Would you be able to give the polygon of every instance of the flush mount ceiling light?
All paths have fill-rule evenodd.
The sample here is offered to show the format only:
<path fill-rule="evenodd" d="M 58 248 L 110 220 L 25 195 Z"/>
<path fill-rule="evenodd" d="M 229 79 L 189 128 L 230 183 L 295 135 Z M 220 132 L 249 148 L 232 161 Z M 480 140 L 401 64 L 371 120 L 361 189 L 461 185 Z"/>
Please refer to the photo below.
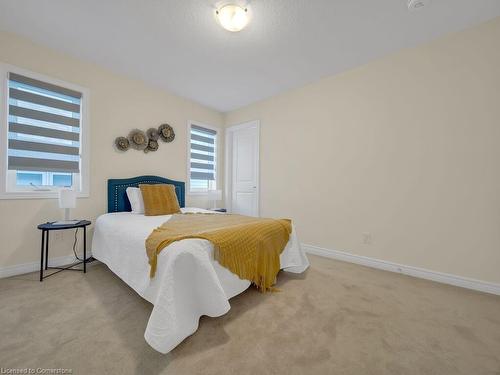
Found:
<path fill-rule="evenodd" d="M 248 9 L 234 4 L 227 4 L 216 10 L 216 17 L 220 25 L 225 29 L 232 32 L 238 32 L 247 26 L 249 19 Z"/>

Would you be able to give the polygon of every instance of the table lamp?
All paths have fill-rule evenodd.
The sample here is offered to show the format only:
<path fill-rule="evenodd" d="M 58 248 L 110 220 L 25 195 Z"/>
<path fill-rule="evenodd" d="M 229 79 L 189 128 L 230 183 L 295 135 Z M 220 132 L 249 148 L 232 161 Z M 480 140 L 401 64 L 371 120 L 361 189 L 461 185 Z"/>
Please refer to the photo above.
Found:
<path fill-rule="evenodd" d="M 212 209 L 215 209 L 216 207 L 216 202 L 222 200 L 222 191 L 220 190 L 212 190 L 208 191 L 208 199 L 213 202 L 213 205 Z"/>
<path fill-rule="evenodd" d="M 69 220 L 70 214 L 70 209 L 76 207 L 76 191 L 69 189 L 59 189 L 59 207 L 65 209 L 64 216 L 64 221 L 57 221 L 52 224 L 59 225 L 64 225 L 75 224 L 79 222 L 79 220 Z"/>

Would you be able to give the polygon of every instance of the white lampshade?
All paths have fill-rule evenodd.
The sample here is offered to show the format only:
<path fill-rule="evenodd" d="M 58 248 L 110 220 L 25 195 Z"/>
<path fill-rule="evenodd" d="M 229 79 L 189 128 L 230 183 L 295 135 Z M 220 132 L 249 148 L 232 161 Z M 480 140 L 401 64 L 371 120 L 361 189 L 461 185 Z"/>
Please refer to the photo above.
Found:
<path fill-rule="evenodd" d="M 76 193 L 74 190 L 66 189 L 62 189 L 60 190 L 59 191 L 59 207 L 62 208 L 75 208 L 76 206 Z"/>
<path fill-rule="evenodd" d="M 208 199 L 214 201 L 218 201 L 222 200 L 222 190 L 210 190 L 208 193 Z"/>

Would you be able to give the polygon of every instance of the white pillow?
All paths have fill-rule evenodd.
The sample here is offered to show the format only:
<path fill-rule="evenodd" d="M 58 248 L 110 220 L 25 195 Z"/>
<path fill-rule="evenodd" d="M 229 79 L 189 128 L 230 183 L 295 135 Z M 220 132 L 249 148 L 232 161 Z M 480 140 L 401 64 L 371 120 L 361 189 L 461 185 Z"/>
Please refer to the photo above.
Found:
<path fill-rule="evenodd" d="M 131 205 L 132 213 L 140 214 L 144 214 L 144 203 L 142 195 L 140 188 L 130 187 L 126 188 L 126 193 L 128 197 L 129 201 Z"/>

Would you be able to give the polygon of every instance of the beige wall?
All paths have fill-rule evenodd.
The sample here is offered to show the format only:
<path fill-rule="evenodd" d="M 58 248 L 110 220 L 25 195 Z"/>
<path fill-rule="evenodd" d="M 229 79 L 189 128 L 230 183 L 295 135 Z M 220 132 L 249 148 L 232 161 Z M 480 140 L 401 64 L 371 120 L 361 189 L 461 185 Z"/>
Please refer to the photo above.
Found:
<path fill-rule="evenodd" d="M 122 178 L 145 174 L 154 174 L 185 181 L 187 172 L 187 120 L 194 120 L 220 127 L 223 121 L 221 114 L 190 101 L 147 86 L 141 82 L 120 76 L 92 64 L 85 63 L 34 44 L 11 34 L 0 33 L 0 62 L 14 65 L 88 88 L 90 92 L 91 158 L 90 166 L 91 174 L 90 197 L 79 199 L 77 208 L 73 212 L 73 217 L 94 219 L 107 210 L 106 184 L 107 178 Z M 28 200 L 0 200 L 0 269 L 8 266 L 38 261 L 40 233 L 35 226 L 41 222 L 60 219 L 62 215 L 54 199 Z M 114 151 L 113 142 L 116 136 L 125 135 L 133 128 L 145 128 L 156 126 L 166 121 L 172 125 L 176 133 L 176 139 L 171 144 L 161 143 L 157 153 L 144 154 L 133 150 L 123 154 Z M 72 232 L 65 231 L 63 238 L 52 242 L 51 256 L 69 255 L 72 237 Z M 188 204 L 206 206 L 206 202 L 202 199 L 195 200 L 188 198 Z M 221 146 L 220 153 L 220 161 L 224 157 Z"/>
<path fill-rule="evenodd" d="M 222 116 L 218 113 L 187 100 L 39 46 L 11 34 L 0 33 L 0 61 L 83 86 L 90 90 L 91 156 L 91 198 L 80 199 L 73 216 L 93 219 L 106 211 L 106 179 L 151 173 L 186 180 L 186 121 L 192 119 L 214 125 L 230 125 L 254 119 L 261 119 L 261 213 L 266 216 L 287 216 L 294 219 L 302 242 L 328 248 L 493 282 L 500 282 L 500 169 L 498 165 L 500 157 L 500 18 L 478 27 L 447 37 L 417 48 L 403 51 L 341 75 L 332 77 Z M 35 228 L 38 223 L 61 218 L 55 199 L 34 200 L 0 200 L 0 268 L 39 260 L 40 234 Z M 171 144 L 161 144 L 158 153 L 145 155 L 139 152 L 116 153 L 112 146 L 113 139 L 136 127 L 145 129 L 163 122 L 172 123 L 178 138 Z M 66 232 L 62 240 L 54 241 L 50 251 L 53 256 L 68 255 L 72 233 Z M 372 245 L 363 244 L 362 235 L 366 231 L 373 235 Z M 189 204 L 205 206 L 207 202 L 187 198 Z"/>
<path fill-rule="evenodd" d="M 226 126 L 258 118 L 261 122 L 261 213 L 266 216 L 293 217 L 302 242 L 323 247 L 492 282 L 500 281 L 500 18 L 472 29 L 452 35 L 420 47 L 403 51 L 341 75 L 328 78 L 226 115 Z M 374 238 L 371 245 L 362 244 L 363 232 L 370 232 Z"/>

